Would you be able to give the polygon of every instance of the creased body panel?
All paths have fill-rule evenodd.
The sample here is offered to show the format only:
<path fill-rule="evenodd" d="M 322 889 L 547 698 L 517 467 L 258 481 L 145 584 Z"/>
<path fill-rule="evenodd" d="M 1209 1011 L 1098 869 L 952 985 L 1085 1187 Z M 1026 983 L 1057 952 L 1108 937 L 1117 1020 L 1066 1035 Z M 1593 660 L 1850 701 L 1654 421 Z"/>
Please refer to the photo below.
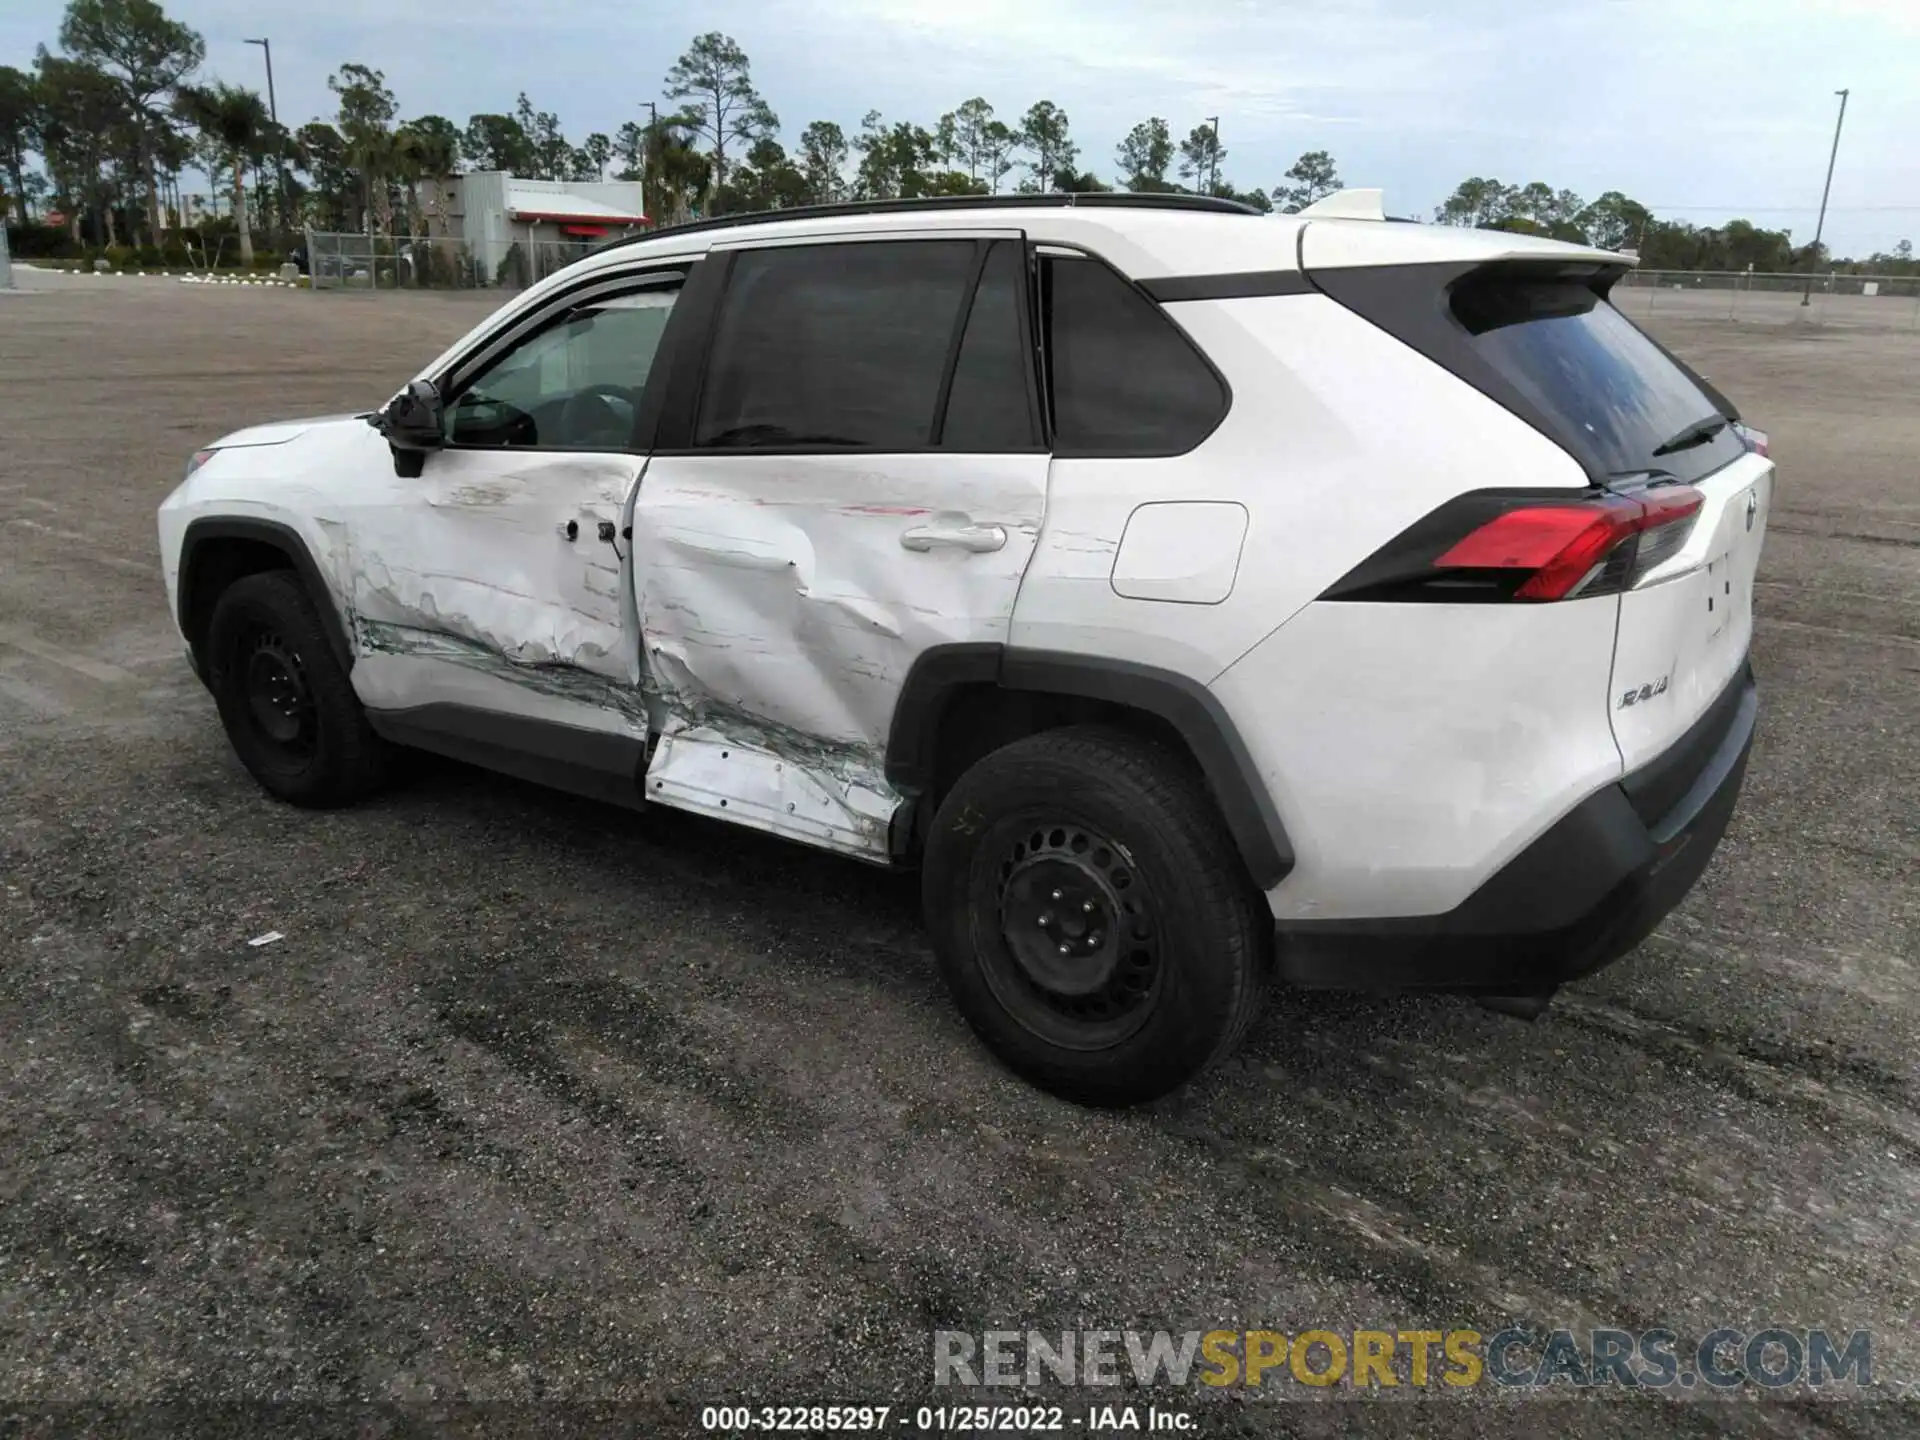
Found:
<path fill-rule="evenodd" d="M 160 505 L 158 523 L 169 609 L 179 618 L 182 549 L 189 527 L 197 520 L 257 520 L 284 527 L 295 535 L 313 562 L 321 592 L 312 598 L 337 616 L 342 634 L 351 637 L 355 625 L 350 596 L 351 557 L 347 517 L 371 498 L 386 493 L 392 476 L 392 462 L 385 441 L 357 416 L 294 423 L 291 427 L 260 427 L 236 434 L 245 437 L 279 428 L 298 429 L 297 444 L 288 436 L 217 449 Z"/>
<path fill-rule="evenodd" d="M 385 492 L 366 497 L 349 515 L 346 593 L 353 614 L 355 646 L 362 654 L 407 655 L 473 665 L 543 689 L 537 671 L 583 672 L 593 680 L 631 688 L 639 681 L 637 647 L 623 622 L 624 548 L 617 529 L 642 462 L 630 455 L 458 450 L 435 453 L 416 480 L 395 476 Z M 428 692 L 435 667 L 421 666 L 423 689 L 412 704 L 445 698 Z M 599 538 L 602 523 L 614 527 L 612 543 Z"/>
<path fill-rule="evenodd" d="M 637 602 L 648 676 L 667 737 L 706 731 L 803 770 L 848 808 L 834 839 L 794 829 L 795 836 L 861 853 L 884 854 L 884 816 L 897 800 L 883 776 L 884 744 L 902 683 L 915 657 L 937 643 L 1006 639 L 1016 595 L 1044 510 L 1047 457 L 931 454 L 661 456 L 651 461 L 633 512 Z M 664 743 L 649 774 L 649 798 L 717 812 L 728 769 L 693 760 L 701 746 Z M 1003 530 L 1004 542 L 985 550 L 936 543 L 922 551 L 902 543 L 911 531 Z M 787 834 L 782 809 L 766 813 L 765 828 Z M 768 782 L 756 770 L 750 784 L 764 792 Z"/>
<path fill-rule="evenodd" d="M 159 521 L 170 604 L 178 614 L 179 552 L 186 525 L 203 516 L 255 518 L 289 526 L 307 549 L 326 592 L 314 600 L 335 608 L 357 659 L 351 678 L 363 705 L 398 710 L 441 702 L 521 712 L 498 685 L 471 686 L 462 672 L 477 673 L 541 699 L 531 709 L 594 728 L 584 710 L 607 711 L 607 725 L 629 732 L 646 725 L 626 563 L 598 534 L 603 520 L 618 530 L 642 461 L 626 454 L 451 450 L 434 453 L 416 479 L 396 475 L 387 443 L 359 417 L 301 422 L 293 443 L 253 443 L 217 452 L 162 505 Z"/>

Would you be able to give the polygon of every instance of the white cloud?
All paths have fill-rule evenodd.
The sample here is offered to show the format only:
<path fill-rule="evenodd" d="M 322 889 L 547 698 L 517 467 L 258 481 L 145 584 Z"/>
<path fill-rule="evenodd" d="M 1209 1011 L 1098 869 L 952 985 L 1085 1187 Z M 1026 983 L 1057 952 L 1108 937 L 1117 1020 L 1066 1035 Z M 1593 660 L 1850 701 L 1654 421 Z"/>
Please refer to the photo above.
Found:
<path fill-rule="evenodd" d="M 592 0 L 529 9 L 524 0 L 332 0 L 325 6 L 262 5 L 256 0 L 162 0 L 208 37 L 210 66 L 226 78 L 260 84 L 259 55 L 239 43 L 245 35 L 272 34 L 281 114 L 297 121 L 332 107 L 324 77 L 347 59 L 383 67 L 407 114 L 509 109 L 522 88 L 577 136 L 640 116 L 694 30 L 723 29 L 752 55 L 756 79 L 792 135 L 814 117 L 855 127 L 867 108 L 928 124 L 968 96 L 983 94 L 1008 118 L 1044 97 L 1069 111 L 1083 166 L 1111 175 L 1113 146 L 1136 120 L 1159 114 L 1180 134 L 1219 114 L 1230 178 L 1240 185 L 1271 185 L 1302 150 L 1330 148 L 1350 183 L 1384 184 L 1395 212 L 1427 211 L 1468 174 L 1543 181 L 1591 194 L 1614 187 L 1655 203 L 1763 208 L 1807 234 L 1812 220 L 1770 207 L 1818 205 L 1838 86 L 1853 89 L 1827 233 L 1840 249 L 1867 251 L 1920 232 L 1920 88 L 1920 0 L 1744 0 L 1740 7 L 1655 0 L 1192 0 L 771 0 L 710 0 L 695 9 Z M 34 43 L 54 37 L 63 0 L 0 0 L 0 63 L 29 64 Z M 1690 210 L 1703 223 L 1726 216 Z"/>

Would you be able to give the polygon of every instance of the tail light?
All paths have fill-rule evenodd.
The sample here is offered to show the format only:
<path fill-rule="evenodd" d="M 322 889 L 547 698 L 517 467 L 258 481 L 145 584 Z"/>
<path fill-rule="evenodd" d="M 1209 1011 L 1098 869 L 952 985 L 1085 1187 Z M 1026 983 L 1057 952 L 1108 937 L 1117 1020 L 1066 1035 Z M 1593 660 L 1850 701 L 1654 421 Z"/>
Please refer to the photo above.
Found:
<path fill-rule="evenodd" d="M 1628 494 L 1598 493 L 1575 499 L 1486 491 L 1460 497 L 1413 525 L 1327 591 L 1322 599 L 1454 602 L 1547 602 L 1615 593 L 1629 588 L 1684 546 L 1704 498 L 1690 487 L 1674 486 Z"/>
<path fill-rule="evenodd" d="M 1765 457 L 1769 457 L 1768 438 L 1766 433 L 1736 421 L 1732 423 L 1732 429 L 1749 451 Z"/>
<path fill-rule="evenodd" d="M 185 470 L 185 476 L 190 476 L 216 454 L 216 448 L 206 448 L 197 451 L 190 457 Z"/>

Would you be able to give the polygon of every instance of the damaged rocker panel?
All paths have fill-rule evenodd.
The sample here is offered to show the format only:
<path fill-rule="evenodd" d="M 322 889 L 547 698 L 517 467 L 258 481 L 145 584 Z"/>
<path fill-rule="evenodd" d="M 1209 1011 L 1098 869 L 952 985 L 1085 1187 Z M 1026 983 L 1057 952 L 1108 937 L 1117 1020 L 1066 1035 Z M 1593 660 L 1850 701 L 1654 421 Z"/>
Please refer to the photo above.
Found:
<path fill-rule="evenodd" d="M 355 648 L 361 655 L 405 657 L 412 660 L 445 662 L 554 699 L 617 714 L 644 737 L 648 729 L 648 704 L 643 689 L 567 664 L 516 661 L 482 643 L 449 633 L 373 620 L 357 614 L 352 617 Z M 362 693 L 362 702 L 383 709 L 409 709 L 439 701 L 429 672 L 423 672 L 416 693 L 384 694 L 376 698 Z"/>

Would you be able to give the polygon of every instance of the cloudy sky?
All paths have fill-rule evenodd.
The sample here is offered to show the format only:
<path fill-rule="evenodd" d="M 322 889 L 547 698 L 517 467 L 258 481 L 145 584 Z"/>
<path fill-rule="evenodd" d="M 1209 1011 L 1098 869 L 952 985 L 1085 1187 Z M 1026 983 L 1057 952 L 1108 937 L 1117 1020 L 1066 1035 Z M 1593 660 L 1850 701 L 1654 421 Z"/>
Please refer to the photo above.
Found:
<path fill-rule="evenodd" d="M 709 0 L 686 6 L 636 0 L 324 0 L 165 0 L 167 9 L 206 36 L 209 74 L 262 86 L 260 55 L 243 37 L 272 37 L 280 115 L 295 124 L 332 110 L 325 77 L 344 60 L 382 68 L 406 115 L 509 110 L 522 88 L 577 140 L 643 115 L 645 100 L 665 101 L 661 78 L 696 30 L 721 29 L 741 43 L 790 143 L 810 119 L 834 119 L 852 132 L 867 109 L 924 123 L 978 93 L 1008 119 L 1047 97 L 1068 111 L 1082 165 L 1110 176 L 1114 144 L 1137 119 L 1164 115 L 1178 135 L 1219 114 L 1227 177 L 1242 187 L 1272 187 L 1302 150 L 1331 150 L 1347 183 L 1384 186 L 1390 212 L 1425 214 L 1469 174 L 1570 188 L 1587 197 L 1619 188 L 1663 215 L 1709 225 L 1737 215 L 1811 239 L 1840 87 L 1852 88 L 1826 232 L 1836 253 L 1867 255 L 1920 232 L 1920 0 L 1181 0 Z M 0 63 L 27 66 L 38 43 L 55 40 L 63 0 L 0 0 Z"/>

